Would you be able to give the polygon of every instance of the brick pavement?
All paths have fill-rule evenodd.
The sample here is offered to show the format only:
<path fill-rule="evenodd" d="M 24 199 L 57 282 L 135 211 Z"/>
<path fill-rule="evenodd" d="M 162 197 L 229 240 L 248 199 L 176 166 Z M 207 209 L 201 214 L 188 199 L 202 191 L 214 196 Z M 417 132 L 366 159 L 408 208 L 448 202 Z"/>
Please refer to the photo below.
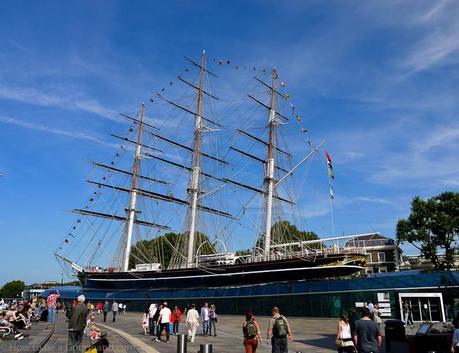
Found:
<path fill-rule="evenodd" d="M 0 353 L 12 353 L 16 352 L 27 353 L 33 353 L 37 351 L 52 332 L 53 328 L 52 326 L 45 322 L 38 322 L 32 324 L 32 328 L 29 330 L 24 330 L 23 332 L 29 335 L 22 340 L 14 340 L 0 341 Z"/>
<path fill-rule="evenodd" d="M 289 344 L 289 351 L 294 352 L 313 353 L 325 353 L 336 352 L 334 341 L 335 341 L 336 320 L 328 319 L 321 319 L 289 318 L 294 331 L 295 341 Z M 217 337 L 206 337 L 202 336 L 202 327 L 198 328 L 196 339 L 196 343 L 188 343 L 188 352 L 196 353 L 199 349 L 200 343 L 212 343 L 214 353 L 224 353 L 245 352 L 242 343 L 242 331 L 241 327 L 243 318 L 242 316 L 226 316 L 220 315 L 217 330 Z M 122 331 L 140 340 L 150 347 L 161 353 L 176 353 L 176 337 L 172 336 L 169 344 L 164 343 L 165 339 L 160 343 L 153 341 L 153 336 L 145 336 L 141 327 L 142 313 L 127 313 L 118 317 L 115 323 L 108 320 L 106 324 L 107 329 L 114 328 Z M 263 334 L 265 335 L 269 318 L 267 317 L 258 317 Z M 259 346 L 258 353 L 271 353 L 271 346 L 265 342 Z M 186 333 L 185 325 L 183 321 L 180 326 L 180 333 Z M 102 317 L 98 317 L 95 321 L 100 321 Z"/>

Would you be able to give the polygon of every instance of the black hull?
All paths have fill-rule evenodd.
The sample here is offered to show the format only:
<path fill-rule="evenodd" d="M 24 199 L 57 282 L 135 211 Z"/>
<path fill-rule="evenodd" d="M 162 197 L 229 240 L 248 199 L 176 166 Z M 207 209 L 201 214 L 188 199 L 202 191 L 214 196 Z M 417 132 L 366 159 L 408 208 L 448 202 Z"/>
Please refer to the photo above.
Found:
<path fill-rule="evenodd" d="M 159 272 L 148 271 L 142 272 L 86 272 L 80 273 L 79 277 L 85 290 L 103 290 L 107 291 L 130 290 L 182 289 L 203 288 L 213 288 L 259 284 L 310 279 L 335 278 L 351 275 L 363 270 L 358 259 L 351 264 L 347 265 L 336 264 L 341 258 L 328 257 L 311 261 L 303 259 L 294 259 L 223 266 L 208 268 L 199 268 L 170 270 Z"/>

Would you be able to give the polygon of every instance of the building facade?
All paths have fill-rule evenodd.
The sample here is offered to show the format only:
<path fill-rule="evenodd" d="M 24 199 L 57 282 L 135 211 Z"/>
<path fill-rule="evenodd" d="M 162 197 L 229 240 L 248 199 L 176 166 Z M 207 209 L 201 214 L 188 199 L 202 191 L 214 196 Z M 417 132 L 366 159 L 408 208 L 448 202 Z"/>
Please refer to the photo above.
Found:
<path fill-rule="evenodd" d="M 395 240 L 391 238 L 377 233 L 359 236 L 358 236 L 345 242 L 345 247 L 362 249 L 361 251 L 367 255 L 367 266 L 364 268 L 367 274 L 377 273 L 392 272 L 400 270 L 400 267 L 403 262 L 402 259 L 403 250 L 398 245 Z"/>

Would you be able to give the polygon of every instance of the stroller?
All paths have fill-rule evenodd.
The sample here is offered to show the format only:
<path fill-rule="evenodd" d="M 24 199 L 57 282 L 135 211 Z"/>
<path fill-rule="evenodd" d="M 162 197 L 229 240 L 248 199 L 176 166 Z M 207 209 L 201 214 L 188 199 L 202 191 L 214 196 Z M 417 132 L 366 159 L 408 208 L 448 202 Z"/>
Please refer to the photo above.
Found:
<path fill-rule="evenodd" d="M 85 353 L 102 353 L 109 347 L 109 343 L 106 337 L 107 335 L 106 333 L 102 333 L 97 341 L 92 344 L 87 348 L 85 349 Z"/>

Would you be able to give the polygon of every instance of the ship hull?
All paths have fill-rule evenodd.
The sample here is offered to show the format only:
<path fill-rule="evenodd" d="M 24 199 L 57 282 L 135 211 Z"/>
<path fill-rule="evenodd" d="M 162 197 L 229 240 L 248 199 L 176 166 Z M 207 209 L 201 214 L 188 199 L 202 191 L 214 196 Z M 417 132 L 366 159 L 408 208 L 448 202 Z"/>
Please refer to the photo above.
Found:
<path fill-rule="evenodd" d="M 329 257 L 322 259 L 316 259 L 310 261 L 303 259 L 291 259 L 287 260 L 256 262 L 248 264 L 231 265 L 214 267 L 171 270 L 156 272 L 151 271 L 137 272 L 81 272 L 79 277 L 85 290 L 102 290 L 106 291 L 131 290 L 180 289 L 207 288 L 213 288 L 292 281 L 311 279 L 336 278 L 352 275 L 364 269 L 359 262 L 345 265 L 337 264 L 337 260 L 343 259 Z"/>

